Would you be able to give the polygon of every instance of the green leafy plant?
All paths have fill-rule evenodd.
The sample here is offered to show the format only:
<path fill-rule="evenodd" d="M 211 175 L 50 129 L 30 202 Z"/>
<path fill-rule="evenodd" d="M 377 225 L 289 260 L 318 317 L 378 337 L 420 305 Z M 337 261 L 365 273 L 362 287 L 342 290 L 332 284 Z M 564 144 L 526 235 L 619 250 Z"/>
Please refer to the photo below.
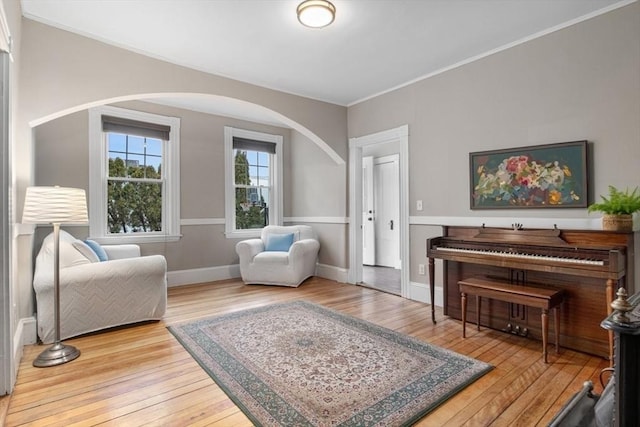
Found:
<path fill-rule="evenodd" d="M 589 212 L 599 211 L 606 214 L 615 215 L 633 214 L 635 212 L 640 211 L 640 194 L 637 187 L 630 193 L 628 188 L 624 191 L 619 190 L 613 186 L 609 185 L 609 197 L 601 196 L 602 202 L 593 204 L 588 207 Z"/>

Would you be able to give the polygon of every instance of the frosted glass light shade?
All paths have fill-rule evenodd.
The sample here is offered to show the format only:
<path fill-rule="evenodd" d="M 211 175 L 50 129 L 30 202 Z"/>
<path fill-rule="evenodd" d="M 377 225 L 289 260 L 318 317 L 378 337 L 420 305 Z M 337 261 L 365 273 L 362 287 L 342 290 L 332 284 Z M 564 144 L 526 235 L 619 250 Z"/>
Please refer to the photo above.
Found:
<path fill-rule="evenodd" d="M 22 219 L 22 224 L 50 224 L 48 223 L 67 224 L 71 223 L 80 224 L 88 223 L 88 218 L 85 189 L 51 186 L 35 186 L 33 187 L 28 187 L 26 193 Z"/>
<path fill-rule="evenodd" d="M 297 11 L 298 20 L 305 26 L 315 28 L 321 28 L 331 24 L 334 20 L 336 11 L 335 7 L 331 2 L 324 0 L 306 0 L 299 4 Z"/>

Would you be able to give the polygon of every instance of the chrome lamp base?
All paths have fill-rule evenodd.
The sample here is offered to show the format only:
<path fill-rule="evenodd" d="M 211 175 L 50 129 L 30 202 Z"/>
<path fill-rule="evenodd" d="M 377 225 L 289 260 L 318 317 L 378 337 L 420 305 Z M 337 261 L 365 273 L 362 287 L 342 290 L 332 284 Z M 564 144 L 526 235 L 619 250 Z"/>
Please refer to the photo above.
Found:
<path fill-rule="evenodd" d="M 59 365 L 74 360 L 80 356 L 80 351 L 76 348 L 70 345 L 66 345 L 60 342 L 56 342 L 50 347 L 42 352 L 33 362 L 33 367 L 47 367 Z"/>

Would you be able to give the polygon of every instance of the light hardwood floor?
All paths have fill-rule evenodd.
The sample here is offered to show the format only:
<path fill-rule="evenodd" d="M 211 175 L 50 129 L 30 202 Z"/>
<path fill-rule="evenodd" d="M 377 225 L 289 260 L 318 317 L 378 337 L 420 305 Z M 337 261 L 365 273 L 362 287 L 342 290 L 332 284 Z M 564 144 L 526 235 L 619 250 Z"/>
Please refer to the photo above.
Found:
<path fill-rule="evenodd" d="M 314 278 L 297 288 L 246 286 L 236 280 L 170 288 L 168 311 L 163 321 L 147 323 L 68 340 L 82 351 L 80 358 L 67 364 L 49 368 L 34 368 L 30 364 L 44 346 L 27 346 L 20 366 L 16 388 L 10 399 L 5 426 L 77 426 L 100 425 L 123 426 L 184 426 L 188 425 L 247 426 L 252 424 L 167 330 L 165 326 L 277 302 L 301 299 L 309 300 L 492 364 L 495 368 L 422 419 L 418 426 L 545 426 L 567 399 L 589 378 L 596 382 L 596 391 L 601 391 L 598 379 L 599 371 L 609 365 L 606 360 L 564 349 L 557 355 L 551 351 L 548 365 L 542 362 L 540 342 L 486 329 L 479 332 L 469 326 L 467 339 L 461 339 L 461 322 L 443 317 L 438 310 L 438 323 L 432 326 L 427 305 L 370 289 Z"/>

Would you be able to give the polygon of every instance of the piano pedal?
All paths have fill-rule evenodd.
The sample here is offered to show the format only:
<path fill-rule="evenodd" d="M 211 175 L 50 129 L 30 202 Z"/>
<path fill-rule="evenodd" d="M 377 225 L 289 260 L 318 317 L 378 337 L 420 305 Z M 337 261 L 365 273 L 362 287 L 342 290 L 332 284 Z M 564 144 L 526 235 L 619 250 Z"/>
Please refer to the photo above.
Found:
<path fill-rule="evenodd" d="M 524 337 L 528 336 L 528 332 L 529 332 L 528 328 L 523 328 L 518 325 L 515 326 L 510 323 L 506 324 L 506 328 L 502 329 L 502 331 L 513 334 L 519 336 Z"/>

